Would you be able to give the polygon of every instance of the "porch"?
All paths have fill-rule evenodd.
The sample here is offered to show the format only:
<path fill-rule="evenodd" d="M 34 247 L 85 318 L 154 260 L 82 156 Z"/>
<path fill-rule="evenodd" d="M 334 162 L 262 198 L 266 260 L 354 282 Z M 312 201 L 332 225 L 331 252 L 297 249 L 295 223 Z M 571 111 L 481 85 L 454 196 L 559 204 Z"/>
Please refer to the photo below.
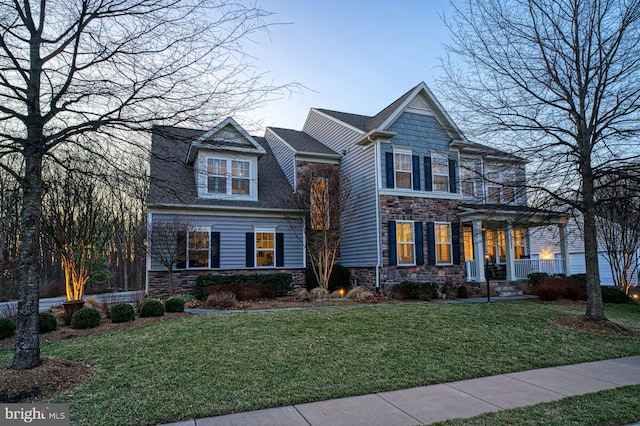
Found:
<path fill-rule="evenodd" d="M 568 242 L 565 231 L 566 217 L 556 212 L 530 208 L 525 206 L 485 205 L 460 205 L 462 212 L 460 216 L 464 231 L 464 246 L 466 277 L 467 281 L 486 282 L 485 270 L 490 269 L 494 278 L 509 281 L 526 280 L 529 274 L 536 272 L 546 273 L 550 275 L 561 274 L 569 275 L 570 268 L 568 250 Z M 557 225 L 558 227 L 561 251 L 561 258 L 547 259 L 530 258 L 527 230 L 535 227 Z"/>

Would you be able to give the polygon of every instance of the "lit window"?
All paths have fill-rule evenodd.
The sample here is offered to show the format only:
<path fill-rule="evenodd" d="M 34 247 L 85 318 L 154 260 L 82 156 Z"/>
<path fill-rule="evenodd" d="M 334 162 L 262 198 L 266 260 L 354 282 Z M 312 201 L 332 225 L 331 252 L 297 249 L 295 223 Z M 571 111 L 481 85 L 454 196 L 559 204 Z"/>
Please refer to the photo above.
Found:
<path fill-rule="evenodd" d="M 256 267 L 275 267 L 275 232 L 255 232 L 255 245 Z"/>
<path fill-rule="evenodd" d="M 464 255 L 466 260 L 474 260 L 473 237 L 473 233 L 472 228 L 465 227 L 463 231 L 464 247 Z"/>
<path fill-rule="evenodd" d="M 433 190 L 436 191 L 449 192 L 449 162 L 448 158 L 443 156 L 437 155 L 432 155 L 432 163 L 433 185 Z"/>
<path fill-rule="evenodd" d="M 435 223 L 435 234 L 436 264 L 452 264 L 452 248 L 451 227 L 450 223 Z"/>
<path fill-rule="evenodd" d="M 250 161 L 244 161 L 232 160 L 232 194 L 249 194 L 250 190 Z"/>
<path fill-rule="evenodd" d="M 188 244 L 187 259 L 188 261 L 187 268 L 205 268 L 209 266 L 209 232 L 203 231 L 188 231 Z"/>
<path fill-rule="evenodd" d="M 395 184 L 395 187 L 397 188 L 412 189 L 412 158 L 411 154 L 395 152 L 394 155 Z"/>
<path fill-rule="evenodd" d="M 329 209 L 328 186 L 328 178 L 312 178 L 311 181 L 310 195 L 311 207 L 311 220 L 312 228 L 316 230 L 325 230 L 329 228 Z"/>
<path fill-rule="evenodd" d="M 514 259 L 523 259 L 525 255 L 525 230 L 521 229 L 513 229 L 513 233 Z"/>
<path fill-rule="evenodd" d="M 208 159 L 207 162 L 208 182 L 207 191 L 210 193 L 220 193 L 224 194 L 227 192 L 226 185 L 227 187 L 226 170 L 226 160 L 218 159 Z"/>
<path fill-rule="evenodd" d="M 415 243 L 414 222 L 404 222 L 398 221 L 396 224 L 397 252 L 397 261 L 398 265 L 411 265 L 415 264 Z"/>

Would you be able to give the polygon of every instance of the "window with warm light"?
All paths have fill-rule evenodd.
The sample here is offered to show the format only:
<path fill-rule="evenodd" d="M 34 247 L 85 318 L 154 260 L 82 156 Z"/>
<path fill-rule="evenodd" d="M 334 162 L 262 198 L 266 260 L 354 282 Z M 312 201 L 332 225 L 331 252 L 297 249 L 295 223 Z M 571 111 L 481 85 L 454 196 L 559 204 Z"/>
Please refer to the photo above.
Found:
<path fill-rule="evenodd" d="M 513 233 L 514 259 L 523 259 L 525 255 L 525 230 L 521 229 L 513 229 Z"/>
<path fill-rule="evenodd" d="M 473 236 L 473 230 L 469 227 L 465 227 L 463 230 L 464 254 L 466 260 L 474 260 Z"/>
<path fill-rule="evenodd" d="M 250 188 L 250 162 L 246 161 L 232 160 L 231 165 L 232 165 L 231 170 L 231 178 L 232 194 L 249 194 Z"/>
<path fill-rule="evenodd" d="M 412 155 L 409 153 L 398 152 L 394 152 L 394 159 L 395 181 L 395 188 L 410 189 L 412 188 Z"/>
<path fill-rule="evenodd" d="M 189 231 L 187 234 L 187 268 L 207 268 L 209 265 L 209 249 L 210 245 L 209 243 L 210 235 L 208 231 Z"/>
<path fill-rule="evenodd" d="M 414 223 L 410 221 L 397 221 L 396 224 L 397 265 L 415 265 L 415 240 Z"/>
<path fill-rule="evenodd" d="M 433 186 L 433 190 L 436 191 L 449 192 L 450 189 L 449 184 L 449 160 L 447 157 L 435 154 L 432 154 L 431 160 L 432 162 Z"/>
<path fill-rule="evenodd" d="M 251 162 L 244 160 L 217 158 L 207 158 L 207 166 L 206 193 L 213 195 L 251 195 Z"/>
<path fill-rule="evenodd" d="M 435 240 L 436 260 L 436 264 L 452 264 L 452 242 L 451 223 L 435 223 Z"/>
<path fill-rule="evenodd" d="M 318 230 L 325 230 L 329 228 L 329 209 L 328 178 L 319 178 L 315 177 L 311 179 L 310 197 L 311 207 L 311 224 L 313 229 Z"/>
<path fill-rule="evenodd" d="M 269 231 L 255 231 L 255 251 L 256 261 L 255 263 L 256 267 L 275 267 L 275 232 Z"/>

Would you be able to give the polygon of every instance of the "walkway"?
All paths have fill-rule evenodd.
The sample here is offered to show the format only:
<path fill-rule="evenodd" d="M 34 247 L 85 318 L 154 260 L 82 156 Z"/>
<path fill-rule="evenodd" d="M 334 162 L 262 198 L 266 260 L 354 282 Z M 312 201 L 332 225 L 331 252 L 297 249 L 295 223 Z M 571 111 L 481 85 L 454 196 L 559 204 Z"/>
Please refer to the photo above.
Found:
<path fill-rule="evenodd" d="M 282 407 L 172 423 L 171 426 L 310 426 L 338 426 L 342 425 L 393 426 L 428 424 L 454 418 L 468 418 L 484 413 L 554 401 L 570 396 L 585 394 L 627 385 L 640 385 L 640 356 L 623 358 L 513 373 L 435 385 Z"/>

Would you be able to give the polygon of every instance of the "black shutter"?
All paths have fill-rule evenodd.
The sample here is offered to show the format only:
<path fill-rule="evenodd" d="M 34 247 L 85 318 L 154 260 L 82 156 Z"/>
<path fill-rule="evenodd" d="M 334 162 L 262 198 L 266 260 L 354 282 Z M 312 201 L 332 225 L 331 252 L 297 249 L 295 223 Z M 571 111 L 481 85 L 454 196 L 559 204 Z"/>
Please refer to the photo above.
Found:
<path fill-rule="evenodd" d="M 395 187 L 394 170 L 394 158 L 393 153 L 386 153 L 386 184 L 387 188 L 393 188 Z"/>
<path fill-rule="evenodd" d="M 428 264 L 432 265 L 436 265 L 435 238 L 435 226 L 434 222 L 427 222 L 427 242 Z"/>
<path fill-rule="evenodd" d="M 211 232 L 211 236 L 210 257 L 211 255 L 210 264 L 210 268 L 220 268 L 220 232 Z"/>
<path fill-rule="evenodd" d="M 254 267 L 254 258 L 255 254 L 254 249 L 254 233 L 250 232 L 251 233 L 246 233 L 246 267 Z"/>
<path fill-rule="evenodd" d="M 450 192 L 453 193 L 457 193 L 457 161 L 453 159 L 449 159 L 449 180 Z"/>
<path fill-rule="evenodd" d="M 397 261 L 396 228 L 396 221 L 388 221 L 388 242 L 389 262 L 390 266 L 397 265 Z"/>
<path fill-rule="evenodd" d="M 424 162 L 425 186 L 425 191 L 433 191 L 432 167 L 431 162 L 431 157 L 426 157 L 424 158 Z"/>
<path fill-rule="evenodd" d="M 415 238 L 416 265 L 424 265 L 424 255 L 423 222 L 415 222 L 414 224 Z"/>
<path fill-rule="evenodd" d="M 284 267 L 284 234 L 282 233 L 276 233 L 275 247 L 276 253 L 276 257 L 275 261 L 276 263 L 275 267 Z"/>
<path fill-rule="evenodd" d="M 181 269 L 186 269 L 187 265 L 187 232 L 178 232 L 177 235 L 176 248 L 176 252 L 178 260 L 176 264 L 176 268 Z"/>
<path fill-rule="evenodd" d="M 418 156 L 412 156 L 413 180 L 413 190 L 415 190 L 419 191 L 420 189 L 420 157 Z"/>
<path fill-rule="evenodd" d="M 461 260 L 460 241 L 460 224 L 456 223 L 451 223 L 452 241 L 452 250 L 453 264 L 460 264 Z"/>

